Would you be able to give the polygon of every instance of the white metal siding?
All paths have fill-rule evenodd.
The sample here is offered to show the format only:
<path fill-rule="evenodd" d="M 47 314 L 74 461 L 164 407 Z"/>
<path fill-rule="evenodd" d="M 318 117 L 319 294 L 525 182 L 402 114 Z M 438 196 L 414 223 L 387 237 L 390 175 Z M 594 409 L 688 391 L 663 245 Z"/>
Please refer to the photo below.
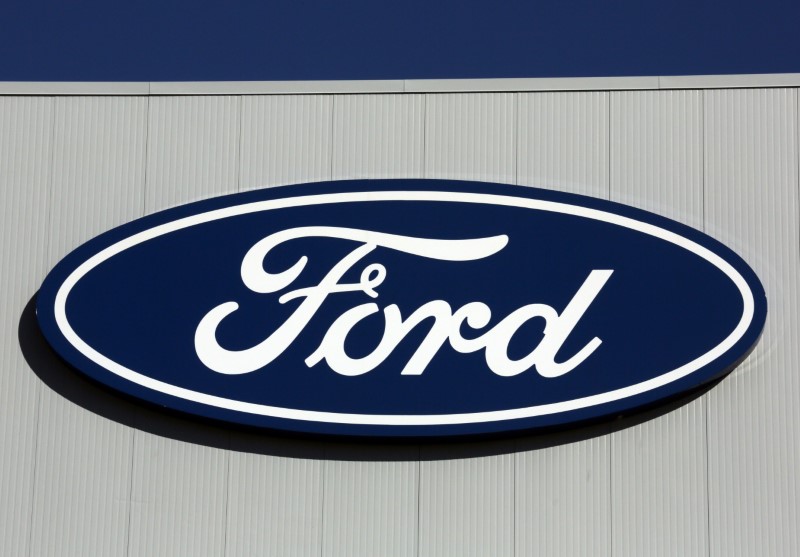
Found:
<path fill-rule="evenodd" d="M 148 213 L 205 198 L 238 191 L 238 176 L 241 97 L 151 97 L 149 109 L 145 209 Z"/>
<path fill-rule="evenodd" d="M 131 506 L 127 556 L 215 556 L 224 552 L 230 451 L 174 440 L 135 430 L 131 486 L 130 490 Z M 211 196 L 238 191 L 239 169 L 239 133 L 241 97 L 150 98 L 145 205 L 147 213 Z"/>
<path fill-rule="evenodd" d="M 27 555 L 29 551 L 35 473 L 38 407 L 43 386 L 27 365 L 20 350 L 18 338 L 18 323 L 23 309 L 37 289 L 47 270 L 49 187 L 52 155 L 53 99 L 41 97 L 29 98 L 0 98 L 0 249 L 0 282 L 2 289 L 0 300 L 0 474 L 0 555 Z"/>
<path fill-rule="evenodd" d="M 469 453 L 459 453 L 459 448 L 423 447 L 423 457 L 435 459 L 422 462 L 420 485 L 420 509 L 419 513 L 420 542 L 418 555 L 435 557 L 450 556 L 477 557 L 487 555 L 502 557 L 514 555 L 514 473 L 515 459 L 513 453 L 482 457 L 469 457 Z M 506 447 L 499 447 L 505 451 L 514 448 L 512 443 Z"/>
<path fill-rule="evenodd" d="M 242 98 L 240 175 L 242 191 L 268 186 L 329 180 L 331 176 L 332 156 L 331 137 L 334 96 L 307 95 L 303 96 L 246 96 Z"/>
<path fill-rule="evenodd" d="M 515 94 L 499 93 L 495 94 L 468 94 L 428 95 L 426 99 L 425 138 L 425 178 L 479 180 L 514 183 L 515 177 Z"/>
<path fill-rule="evenodd" d="M 322 556 L 413 556 L 417 554 L 417 545 L 419 477 L 418 448 L 412 447 L 385 448 L 385 457 L 393 459 L 379 462 L 338 460 L 335 449 L 326 453 L 324 489 Z"/>
<path fill-rule="evenodd" d="M 500 557 L 513 554 L 514 508 L 513 489 L 514 479 L 514 456 L 506 454 L 488 457 L 452 460 L 452 454 L 437 447 L 423 447 L 423 451 L 432 460 L 422 460 L 420 469 L 419 555 L 437 557 L 449 555 L 472 556 L 491 554 Z M 432 178 L 482 180 L 513 183 L 515 178 L 515 93 L 479 94 L 429 95 L 426 102 L 425 145 L 425 177 Z"/>
<path fill-rule="evenodd" d="M 425 137 L 424 129 L 425 99 L 424 95 L 343 95 L 335 99 L 333 138 L 333 155 L 332 174 L 334 179 L 355 178 L 389 178 L 420 177 L 423 172 Z"/>
<path fill-rule="evenodd" d="M 607 199 L 609 194 L 609 92 L 576 92 L 572 93 L 527 93 L 519 95 L 519 115 L 516 135 L 518 139 L 518 183 L 528 185 Z"/>
<path fill-rule="evenodd" d="M 669 414 L 611 435 L 612 536 L 615 556 L 684 556 L 706 555 L 708 551 L 707 467 L 706 454 L 706 400 L 701 398 Z M 611 199 L 661 214 L 703 230 L 703 92 L 698 91 L 611 92 Z"/>
<path fill-rule="evenodd" d="M 602 557 L 611 556 L 611 510 L 609 441 L 606 436 L 542 449 L 521 451 L 516 455 L 514 495 L 515 501 L 515 555 L 588 555 Z"/>
<path fill-rule="evenodd" d="M 1 324 L 0 389 L 0 555 L 613 555 L 768 555 L 800 555 L 800 481 L 800 341 L 800 229 L 797 89 L 724 90 L 151 97 L 0 97 Z M 428 177 L 488 180 L 551 188 L 611 199 L 657 212 L 707 231 L 744 256 L 763 280 L 769 297 L 768 325 L 757 349 L 739 369 L 703 397 L 668 414 L 628 429 L 546 448 L 541 437 L 459 445 L 353 447 L 331 442 L 285 440 L 166 417 L 172 436 L 129 426 L 151 411 L 120 402 L 121 423 L 86 410 L 42 383 L 24 361 L 18 338 L 20 315 L 51 265 L 90 236 L 146 213 L 225 192 L 332 178 Z"/>
<path fill-rule="evenodd" d="M 239 451 L 253 447 L 249 444 L 238 445 L 235 434 L 231 446 L 230 465 L 228 477 L 228 490 L 225 555 L 279 555 L 288 557 L 320 554 L 322 530 L 322 485 L 323 451 L 311 449 L 307 458 L 286 458 Z"/>
<path fill-rule="evenodd" d="M 84 555 L 89 554 L 124 555 L 128 515 L 132 430 L 73 404 L 50 389 L 42 389 L 39 405 L 36 460 L 37 481 L 34 487 L 30 553 L 34 555 Z M 76 246 L 102 231 L 141 216 L 145 166 L 146 98 L 95 98 L 55 98 L 49 197 L 51 202 L 44 225 L 49 230 L 48 265 L 53 265 Z"/>
<path fill-rule="evenodd" d="M 770 307 L 763 337 L 753 354 L 730 376 L 707 395 L 709 407 L 709 494 L 711 551 L 713 555 L 800 555 L 800 482 L 797 477 L 800 466 L 800 310 L 800 207 L 798 203 L 798 134 L 797 89 L 708 91 L 705 100 L 706 231 L 740 253 L 755 269 L 765 286 Z"/>
<path fill-rule="evenodd" d="M 515 536 L 517 555 L 582 555 L 609 556 L 611 547 L 611 507 L 609 438 L 605 436 L 596 439 L 575 442 L 568 445 L 532 450 L 521 449 L 516 455 L 516 480 L 514 488 L 516 495 Z M 517 183 L 608 199 L 609 137 L 608 92 L 574 92 L 570 93 L 519 93 L 517 131 Z M 580 534 L 575 535 L 575 517 L 580 517 L 577 521 Z"/>

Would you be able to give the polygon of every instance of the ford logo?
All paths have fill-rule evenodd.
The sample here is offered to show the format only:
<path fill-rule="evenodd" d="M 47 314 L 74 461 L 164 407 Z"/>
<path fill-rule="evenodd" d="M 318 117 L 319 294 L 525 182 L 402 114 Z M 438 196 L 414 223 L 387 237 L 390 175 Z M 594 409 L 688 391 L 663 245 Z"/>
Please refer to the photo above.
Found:
<path fill-rule="evenodd" d="M 141 400 L 202 417 L 285 431 L 355 436 L 418 437 L 482 434 L 567 426 L 632 412 L 687 393 L 729 373 L 753 348 L 763 328 L 767 309 L 764 290 L 753 271 L 732 251 L 711 238 L 682 224 L 619 204 L 573 195 L 508 185 L 430 180 L 374 180 L 325 183 L 269 189 L 220 197 L 150 215 L 96 237 L 63 259 L 44 281 L 37 299 L 37 316 L 46 339 L 68 363 L 100 383 Z"/>

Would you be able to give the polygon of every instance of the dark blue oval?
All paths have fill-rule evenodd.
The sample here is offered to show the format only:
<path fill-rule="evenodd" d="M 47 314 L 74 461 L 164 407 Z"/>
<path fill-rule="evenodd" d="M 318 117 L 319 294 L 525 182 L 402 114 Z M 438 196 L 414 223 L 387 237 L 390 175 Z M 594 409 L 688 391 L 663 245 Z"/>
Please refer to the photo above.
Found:
<path fill-rule="evenodd" d="M 767 308 L 764 290 L 753 271 L 732 251 L 706 235 L 668 219 L 622 205 L 581 196 L 507 185 L 431 180 L 374 180 L 310 184 L 224 196 L 160 212 L 111 230 L 73 251 L 47 276 L 37 299 L 37 317 L 47 340 L 66 361 L 99 382 L 137 398 L 188 413 L 239 424 L 298 432 L 362 436 L 417 437 L 480 434 L 563 426 L 629 412 L 686 393 L 731 371 L 753 348 L 763 328 Z"/>

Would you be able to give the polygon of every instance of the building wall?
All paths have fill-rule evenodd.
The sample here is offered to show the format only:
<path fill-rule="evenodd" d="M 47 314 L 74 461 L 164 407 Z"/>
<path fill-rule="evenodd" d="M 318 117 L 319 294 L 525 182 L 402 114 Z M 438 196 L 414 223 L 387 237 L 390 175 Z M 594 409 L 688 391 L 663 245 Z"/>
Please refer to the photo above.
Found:
<path fill-rule="evenodd" d="M 787 88 L 548 92 L 187 96 L 0 96 L 0 343 L 0 556 L 454 555 L 743 556 L 800 554 L 800 323 L 799 89 Z M 138 405 L 103 390 L 72 372 L 50 353 L 37 333 L 30 303 L 46 273 L 65 254 L 98 233 L 151 212 L 198 199 L 255 188 L 334 179 L 382 177 L 458 178 L 550 188 L 614 200 L 661 214 L 703 230 L 740 253 L 762 278 L 770 302 L 767 326 L 758 347 L 742 365 L 708 393 L 665 414 L 616 426 L 610 423 L 576 435 L 526 436 L 492 442 L 381 446 L 274 437 L 201 423 Z"/>

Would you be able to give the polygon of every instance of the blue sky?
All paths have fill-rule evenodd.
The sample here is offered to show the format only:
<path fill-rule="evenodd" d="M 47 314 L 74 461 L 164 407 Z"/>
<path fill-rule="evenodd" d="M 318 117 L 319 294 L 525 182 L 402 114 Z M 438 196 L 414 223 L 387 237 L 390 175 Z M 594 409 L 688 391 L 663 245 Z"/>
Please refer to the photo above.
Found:
<path fill-rule="evenodd" d="M 0 81 L 131 81 L 393 79 L 711 74 L 800 72 L 800 1 L 676 1 L 660 2 L 565 0 L 549 1 L 407 0 L 403 2 L 294 0 L 251 1 L 115 0 L 6 0 L 0 19 Z"/>

